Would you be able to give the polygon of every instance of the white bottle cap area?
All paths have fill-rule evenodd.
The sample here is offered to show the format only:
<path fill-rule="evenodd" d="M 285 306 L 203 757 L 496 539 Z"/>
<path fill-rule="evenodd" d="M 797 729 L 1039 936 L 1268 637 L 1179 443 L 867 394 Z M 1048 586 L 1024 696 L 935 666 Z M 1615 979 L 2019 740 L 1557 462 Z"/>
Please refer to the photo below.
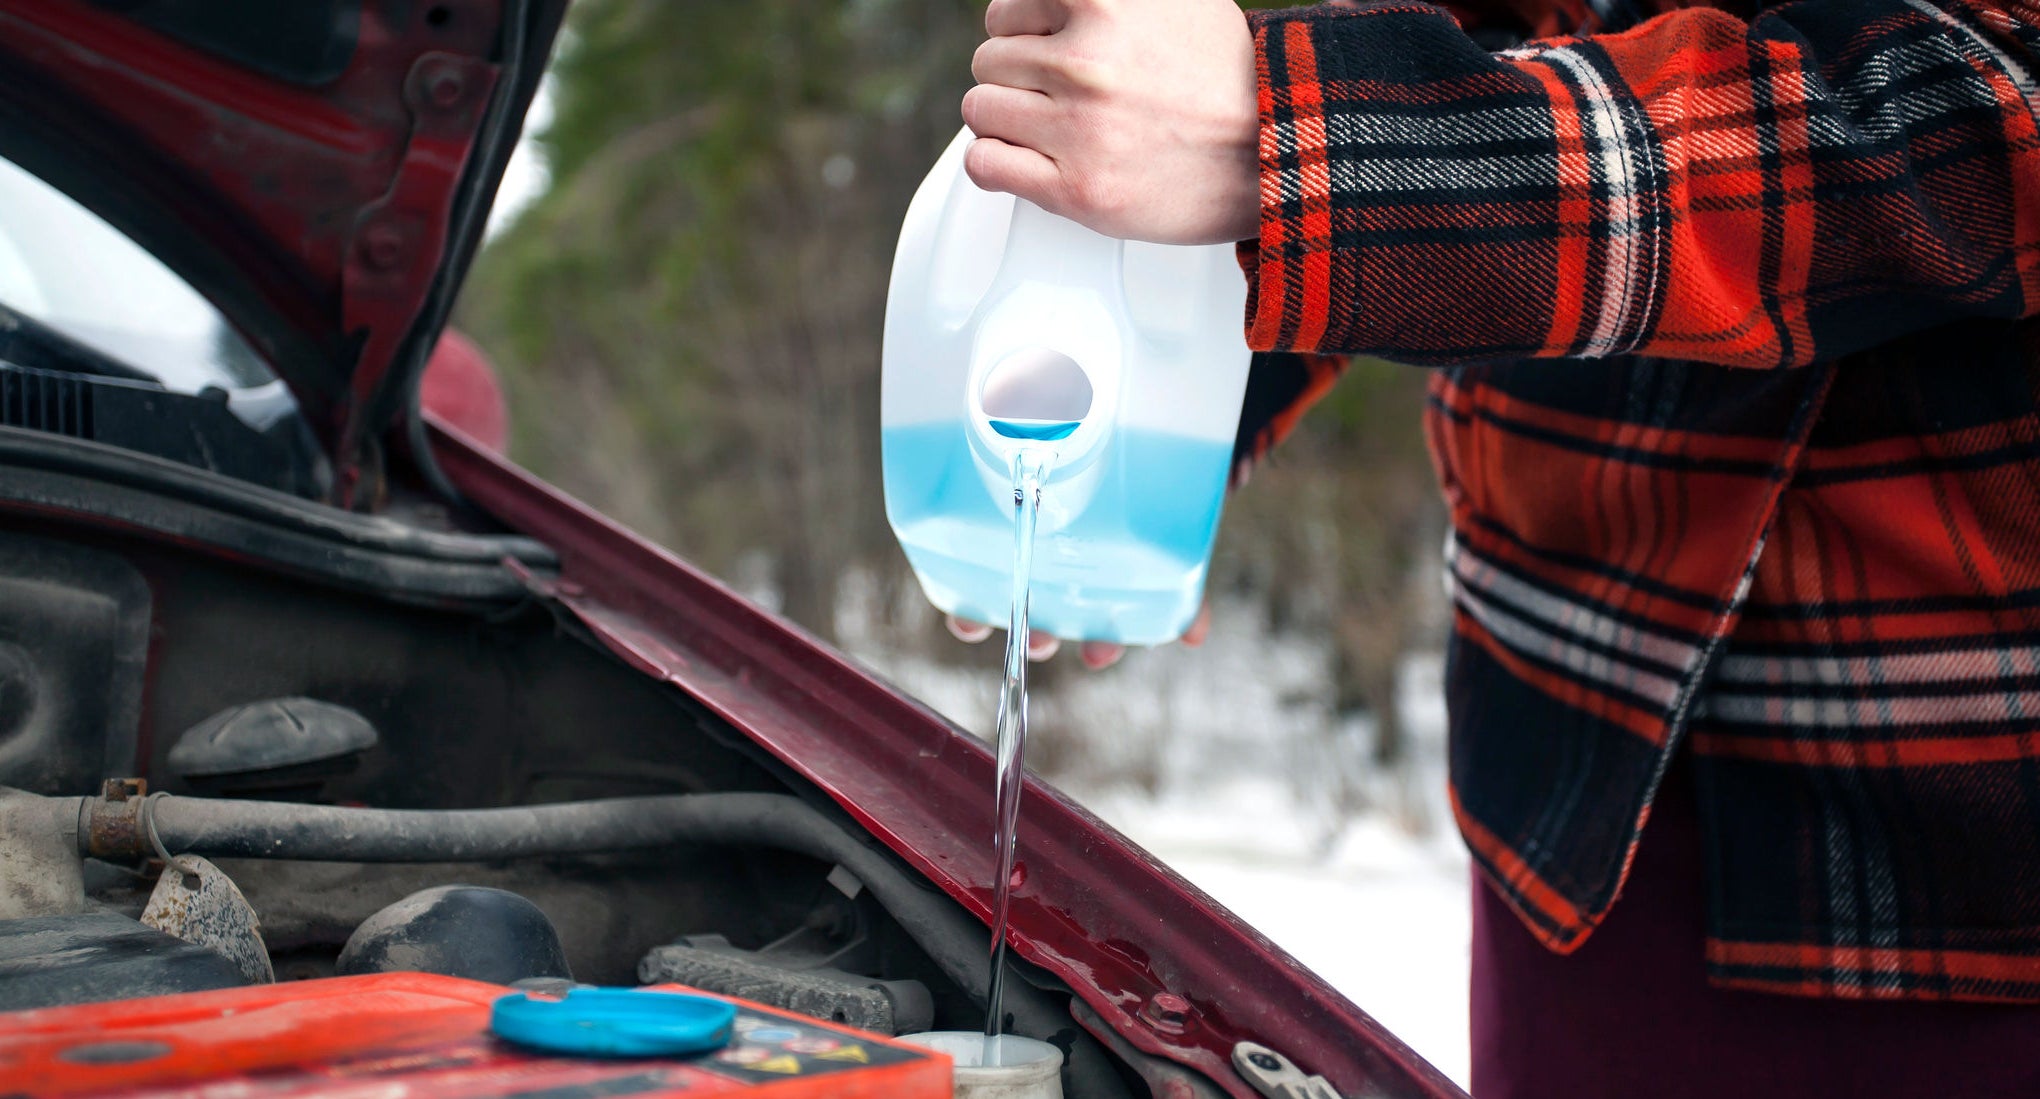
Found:
<path fill-rule="evenodd" d="M 1067 437 L 1091 411 L 1094 393 L 1088 373 L 1070 356 L 1042 345 L 1014 350 L 993 366 L 984 381 L 979 404 L 995 431 L 1008 438 L 1054 440 Z"/>

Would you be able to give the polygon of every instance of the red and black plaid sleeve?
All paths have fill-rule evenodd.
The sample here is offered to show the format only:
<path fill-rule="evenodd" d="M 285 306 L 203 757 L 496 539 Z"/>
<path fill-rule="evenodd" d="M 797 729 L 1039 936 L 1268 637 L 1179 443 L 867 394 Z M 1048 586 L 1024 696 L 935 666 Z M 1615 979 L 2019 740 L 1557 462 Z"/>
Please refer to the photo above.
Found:
<path fill-rule="evenodd" d="M 1543 39 L 1494 55 L 1483 50 L 1440 8 L 1389 0 L 1254 14 L 1262 111 L 1262 235 L 1242 249 L 1252 288 L 1248 338 L 1256 349 L 1368 353 L 1412 363 L 1641 354 L 1735 366 L 1771 367 L 1824 361 L 1956 318 L 2019 318 L 2040 310 L 2040 131 L 2036 131 L 2037 5 L 2001 0 L 1803 0 L 1749 19 L 1701 7 L 1668 13 L 1624 34 Z"/>
<path fill-rule="evenodd" d="M 1552 36 L 1490 54 L 1436 7 L 1407 1 L 1350 4 L 1256 16 L 1263 114 L 1262 236 L 1241 249 L 1251 279 L 1250 340 L 1261 349 L 1241 450 L 1262 452 L 1335 377 L 1344 351 L 1436 365 L 1425 423 L 1454 526 L 1446 565 L 1455 621 L 1446 673 L 1455 817 L 1487 879 L 1552 949 L 1579 947 L 1614 905 L 1672 757 L 1690 755 L 1708 849 L 1707 971 L 1718 983 L 1805 995 L 2040 1001 L 2040 477 L 2040 138 L 2035 121 L 2036 4 L 1958 0 L 1803 0 L 1736 15 L 1717 0 L 1616 34 Z M 1578 24 L 1572 0 L 1495 0 L 1529 26 Z"/>

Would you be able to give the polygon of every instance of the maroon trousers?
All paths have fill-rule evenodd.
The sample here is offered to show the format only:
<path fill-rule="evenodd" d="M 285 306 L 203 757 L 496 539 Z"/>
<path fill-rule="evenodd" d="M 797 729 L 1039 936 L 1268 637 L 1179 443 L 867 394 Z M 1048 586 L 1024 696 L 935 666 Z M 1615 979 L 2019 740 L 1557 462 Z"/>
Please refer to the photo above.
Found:
<path fill-rule="evenodd" d="M 1679 765 L 1668 776 L 1640 845 L 1628 884 L 1603 925 L 1570 957 L 1552 954 L 1537 943 L 1483 880 L 1473 887 L 1472 1094 L 1478 1099 L 1565 1097 L 1569 1099 L 1769 1099 L 1775 1097 L 2040 1096 L 2040 1006 L 1809 999 L 1716 989 L 1704 981 L 1702 956 L 1706 913 L 1699 828 L 1689 774 Z"/>

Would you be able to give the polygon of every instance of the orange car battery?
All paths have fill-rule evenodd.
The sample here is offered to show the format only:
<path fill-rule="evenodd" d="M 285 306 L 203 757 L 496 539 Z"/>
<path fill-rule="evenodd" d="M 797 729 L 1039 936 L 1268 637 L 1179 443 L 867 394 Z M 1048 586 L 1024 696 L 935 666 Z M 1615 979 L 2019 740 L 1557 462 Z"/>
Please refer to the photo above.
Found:
<path fill-rule="evenodd" d="M 0 1096 L 144 1095 L 166 1099 L 277 1099 L 301 1097 L 592 1099 L 729 1096 L 744 1099 L 949 1099 L 952 1065 L 942 1054 L 739 1000 L 729 1045 L 694 1057 L 595 1059 L 544 1054 L 505 1042 L 490 1033 L 490 1006 L 509 991 L 499 986 L 430 974 L 400 973 L 338 978 L 0 1014 Z"/>

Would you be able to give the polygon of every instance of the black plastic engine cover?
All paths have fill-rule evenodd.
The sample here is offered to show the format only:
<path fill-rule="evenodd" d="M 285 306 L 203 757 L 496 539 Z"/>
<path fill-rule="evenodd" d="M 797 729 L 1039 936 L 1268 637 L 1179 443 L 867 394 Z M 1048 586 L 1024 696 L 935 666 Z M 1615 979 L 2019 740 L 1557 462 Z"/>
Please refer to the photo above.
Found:
<path fill-rule="evenodd" d="M 151 591 L 140 573 L 123 558 L 97 550 L 25 535 L 0 533 L 0 785 L 53 796 L 95 793 L 102 779 L 133 772 L 151 615 Z"/>
<path fill-rule="evenodd" d="M 211 950 L 183 941 L 114 912 L 0 920 L 0 1012 L 242 986 L 247 983 L 231 960 Z"/>
<path fill-rule="evenodd" d="M 429 972 L 506 985 L 531 978 L 572 978 L 556 928 L 536 905 L 516 893 L 489 887 L 453 885 L 421 890 L 375 913 L 357 927 L 338 957 L 335 971 L 341 975 L 399 971 Z"/>

